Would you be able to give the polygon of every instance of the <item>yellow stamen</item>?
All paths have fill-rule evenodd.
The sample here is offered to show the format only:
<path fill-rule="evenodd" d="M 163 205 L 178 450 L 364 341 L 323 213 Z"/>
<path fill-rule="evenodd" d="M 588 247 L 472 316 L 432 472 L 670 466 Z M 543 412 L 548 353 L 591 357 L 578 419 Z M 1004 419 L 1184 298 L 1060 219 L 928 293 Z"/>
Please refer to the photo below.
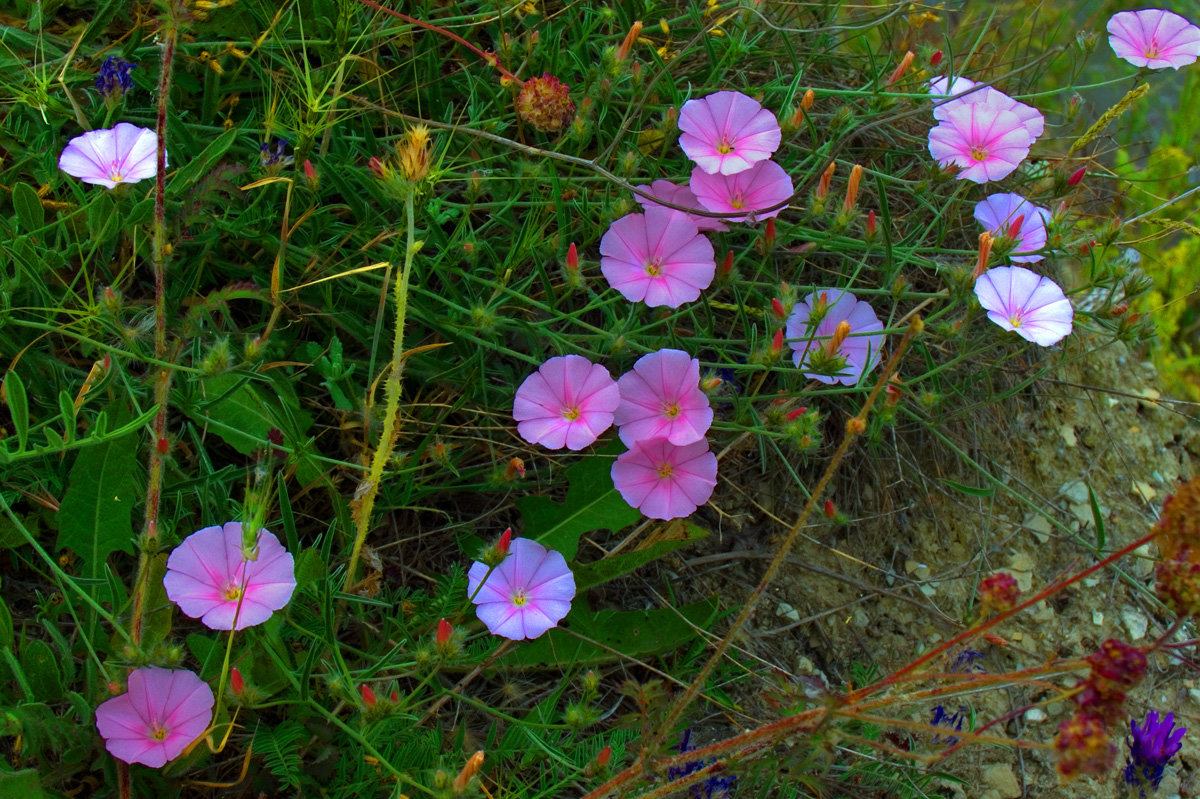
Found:
<path fill-rule="evenodd" d="M 580 418 L 581 414 L 580 408 L 576 406 L 565 409 L 562 414 L 563 418 L 570 421 L 574 421 Z"/>
<path fill-rule="evenodd" d="M 986 160 L 988 156 L 987 151 L 980 146 L 976 145 L 971 150 L 970 155 L 973 160 L 982 162 Z"/>
<path fill-rule="evenodd" d="M 664 479 L 669 479 L 673 473 L 673 466 L 668 463 L 663 463 L 657 470 L 659 476 Z"/>
<path fill-rule="evenodd" d="M 681 411 L 678 403 L 671 403 L 663 405 L 663 414 L 669 418 L 673 419 L 679 415 Z"/>

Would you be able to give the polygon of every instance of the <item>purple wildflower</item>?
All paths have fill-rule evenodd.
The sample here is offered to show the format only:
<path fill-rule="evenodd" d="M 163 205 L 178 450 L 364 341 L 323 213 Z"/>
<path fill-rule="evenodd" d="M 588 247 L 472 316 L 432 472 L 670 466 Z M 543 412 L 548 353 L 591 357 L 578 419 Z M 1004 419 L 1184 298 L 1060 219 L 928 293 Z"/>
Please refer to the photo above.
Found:
<path fill-rule="evenodd" d="M 690 786 L 690 796 L 696 799 L 726 799 L 732 796 L 737 777 L 732 776 L 712 776 L 699 783 Z M 696 759 L 679 766 L 669 766 L 667 778 L 671 781 L 690 775 L 712 764 L 715 760 Z M 682 754 L 691 751 L 696 747 L 690 745 L 690 728 L 684 730 L 679 744 L 671 747 Z"/>
<path fill-rule="evenodd" d="M 1131 736 L 1126 739 L 1130 752 L 1124 773 L 1126 784 L 1138 787 L 1138 797 L 1144 799 L 1157 790 L 1164 776 L 1164 769 L 1181 749 L 1186 727 L 1174 728 L 1174 713 L 1167 713 L 1160 721 L 1157 712 L 1152 711 L 1147 714 L 1144 724 L 1139 729 L 1138 722 L 1131 720 Z"/>
<path fill-rule="evenodd" d="M 118 99 L 133 89 L 134 85 L 130 72 L 138 65 L 134 63 L 129 62 L 117 56 L 110 56 L 102 64 L 100 71 L 95 80 L 95 88 L 104 98 Z"/>

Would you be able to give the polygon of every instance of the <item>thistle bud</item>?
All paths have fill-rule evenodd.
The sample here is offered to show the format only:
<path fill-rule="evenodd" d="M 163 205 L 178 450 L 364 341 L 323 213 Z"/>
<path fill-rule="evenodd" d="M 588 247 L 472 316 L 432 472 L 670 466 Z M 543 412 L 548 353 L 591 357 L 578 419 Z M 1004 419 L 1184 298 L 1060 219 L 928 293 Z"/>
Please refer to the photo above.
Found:
<path fill-rule="evenodd" d="M 909 69 L 916 55 L 911 51 L 907 51 L 900 63 L 895 69 L 887 81 L 885 85 L 890 86 L 898 81 Z"/>
<path fill-rule="evenodd" d="M 430 165 L 430 136 L 429 129 L 423 125 L 416 125 L 408 130 L 397 146 L 397 152 L 401 174 L 407 180 L 414 183 L 423 179 L 428 173 Z"/>

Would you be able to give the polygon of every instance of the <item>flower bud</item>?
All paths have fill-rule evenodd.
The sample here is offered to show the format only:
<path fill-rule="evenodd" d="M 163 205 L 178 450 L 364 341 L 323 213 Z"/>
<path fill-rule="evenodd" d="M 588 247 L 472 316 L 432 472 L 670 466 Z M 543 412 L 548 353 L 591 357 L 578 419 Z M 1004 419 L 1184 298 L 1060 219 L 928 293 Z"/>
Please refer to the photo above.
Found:
<path fill-rule="evenodd" d="M 818 186 L 816 190 L 816 198 L 823 201 L 829 194 L 831 180 L 836 168 L 836 161 L 829 164 L 819 180 Z"/>
<path fill-rule="evenodd" d="M 618 64 L 624 61 L 629 54 L 633 45 L 643 28 L 643 23 L 639 20 L 634 21 L 618 49 L 615 56 L 615 60 Z"/>
<path fill-rule="evenodd" d="M 812 108 L 815 100 L 815 93 L 813 89 L 808 89 L 803 96 L 801 102 L 800 107 L 806 112 Z"/>
<path fill-rule="evenodd" d="M 497 552 L 502 555 L 508 555 L 512 538 L 512 528 L 507 528 L 502 534 L 496 546 Z"/>
<path fill-rule="evenodd" d="M 518 479 L 523 479 L 526 474 L 526 470 L 523 459 L 517 457 L 513 457 L 506 466 L 502 476 L 505 483 L 511 483 Z"/>
<path fill-rule="evenodd" d="M 836 508 L 832 500 L 826 500 L 824 506 L 824 514 L 827 518 L 832 519 L 836 517 Z"/>
<path fill-rule="evenodd" d="M 929 61 L 931 67 L 935 67 L 939 65 L 943 58 L 943 51 L 939 50 L 932 54 Z"/>
<path fill-rule="evenodd" d="M 780 329 L 775 332 L 772 341 L 770 351 L 773 356 L 777 357 L 783 351 L 784 331 Z"/>
<path fill-rule="evenodd" d="M 1068 187 L 1075 187 L 1081 183 L 1086 174 L 1086 165 L 1085 167 L 1081 167 L 1072 174 L 1068 179 L 1067 183 Z"/>
<path fill-rule="evenodd" d="M 849 217 L 855 210 L 857 203 L 857 196 L 861 179 L 863 172 L 861 165 L 856 164 L 852 169 L 848 182 L 847 188 L 842 210 L 844 216 Z"/>
<path fill-rule="evenodd" d="M 1022 214 L 1017 216 L 1010 225 L 1007 232 L 1007 236 L 1015 242 L 1020 238 L 1021 229 L 1026 215 Z"/>
<path fill-rule="evenodd" d="M 596 758 L 596 765 L 602 768 L 608 765 L 611 759 L 612 753 L 612 749 L 611 745 L 606 745 L 598 754 Z"/>
<path fill-rule="evenodd" d="M 310 188 L 315 189 L 319 184 L 318 176 L 315 169 L 310 160 L 306 159 L 303 164 L 303 172 L 306 182 Z"/>
<path fill-rule="evenodd" d="M 1020 595 L 1020 589 L 1014 577 L 1006 572 L 996 572 L 983 578 L 978 585 L 979 598 L 985 608 L 990 608 L 1002 612 L 1009 610 L 1016 605 Z"/>
<path fill-rule="evenodd" d="M 773 217 L 767 220 L 763 237 L 764 250 L 769 251 L 774 247 L 776 240 L 776 227 L 775 218 Z"/>
<path fill-rule="evenodd" d="M 472 779 L 478 772 L 484 761 L 485 756 L 483 751 L 476 751 L 469 759 L 453 782 L 452 788 L 455 793 L 461 793 L 465 792 Z"/>
<path fill-rule="evenodd" d="M 864 237 L 867 242 L 872 242 L 877 236 L 877 225 L 876 212 L 870 209 L 865 226 L 865 235 Z"/>
<path fill-rule="evenodd" d="M 884 86 L 890 86 L 898 81 L 909 69 L 916 55 L 911 51 L 907 51 L 900 63 L 895 69 Z"/>
<path fill-rule="evenodd" d="M 577 272 L 579 268 L 579 262 L 576 244 L 572 241 L 569 246 L 566 260 L 566 264 L 568 271 Z"/>
<path fill-rule="evenodd" d="M 973 278 L 977 278 L 987 270 L 987 266 L 990 256 L 994 239 L 989 233 L 985 232 L 979 234 L 979 245 L 977 257 L 977 262 L 973 274 Z"/>
<path fill-rule="evenodd" d="M 794 421 L 798 418 L 806 414 L 808 410 L 807 406 L 801 406 L 787 412 L 785 416 L 785 421 L 790 422 Z"/>
<path fill-rule="evenodd" d="M 453 632 L 452 625 L 444 618 L 439 620 L 435 639 L 436 643 L 439 647 L 445 646 L 450 640 Z"/>
<path fill-rule="evenodd" d="M 780 320 L 786 319 L 788 314 L 782 302 L 779 298 L 772 298 L 771 303 L 771 309 L 773 314 Z"/>
<path fill-rule="evenodd" d="M 377 697 L 371 688 L 365 684 L 360 685 L 360 692 L 362 700 L 366 707 L 371 708 L 377 704 Z"/>
<path fill-rule="evenodd" d="M 241 697 L 245 690 L 245 682 L 237 667 L 231 669 L 230 674 L 230 690 L 234 697 Z"/>

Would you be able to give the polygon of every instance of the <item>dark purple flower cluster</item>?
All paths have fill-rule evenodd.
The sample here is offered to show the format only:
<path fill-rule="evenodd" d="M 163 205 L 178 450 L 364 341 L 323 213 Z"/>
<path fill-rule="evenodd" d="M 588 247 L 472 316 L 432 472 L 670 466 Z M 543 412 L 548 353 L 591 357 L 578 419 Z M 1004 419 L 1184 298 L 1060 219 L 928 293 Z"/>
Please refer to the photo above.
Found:
<path fill-rule="evenodd" d="M 287 154 L 287 150 L 289 143 L 287 139 L 276 139 L 273 146 L 269 143 L 264 143 L 260 145 L 260 164 L 265 167 L 278 166 L 282 167 L 291 165 L 294 161 L 294 157 Z"/>
<path fill-rule="evenodd" d="M 1156 792 L 1163 778 L 1164 770 L 1181 748 L 1186 728 L 1174 729 L 1174 715 L 1168 712 L 1160 721 L 1157 712 L 1150 711 L 1147 715 L 1144 723 L 1140 728 L 1136 721 L 1130 721 L 1131 736 L 1125 740 L 1130 750 L 1124 773 L 1125 783 L 1138 788 L 1138 796 L 1143 799 Z"/>
<path fill-rule="evenodd" d="M 727 799 L 732 796 L 736 782 L 736 776 L 714 776 L 690 787 L 690 795 L 696 799 Z M 672 781 L 694 773 L 711 764 L 714 760 L 705 761 L 702 759 L 686 762 L 683 766 L 672 766 L 668 768 L 668 779 Z M 680 743 L 671 747 L 681 753 L 692 751 L 695 747 L 690 745 L 690 736 L 691 732 L 690 728 L 684 730 Z"/>
<path fill-rule="evenodd" d="M 95 81 L 95 88 L 103 97 L 117 99 L 133 89 L 134 85 L 130 72 L 138 65 L 128 62 L 117 56 L 109 56 L 103 63 Z"/>

